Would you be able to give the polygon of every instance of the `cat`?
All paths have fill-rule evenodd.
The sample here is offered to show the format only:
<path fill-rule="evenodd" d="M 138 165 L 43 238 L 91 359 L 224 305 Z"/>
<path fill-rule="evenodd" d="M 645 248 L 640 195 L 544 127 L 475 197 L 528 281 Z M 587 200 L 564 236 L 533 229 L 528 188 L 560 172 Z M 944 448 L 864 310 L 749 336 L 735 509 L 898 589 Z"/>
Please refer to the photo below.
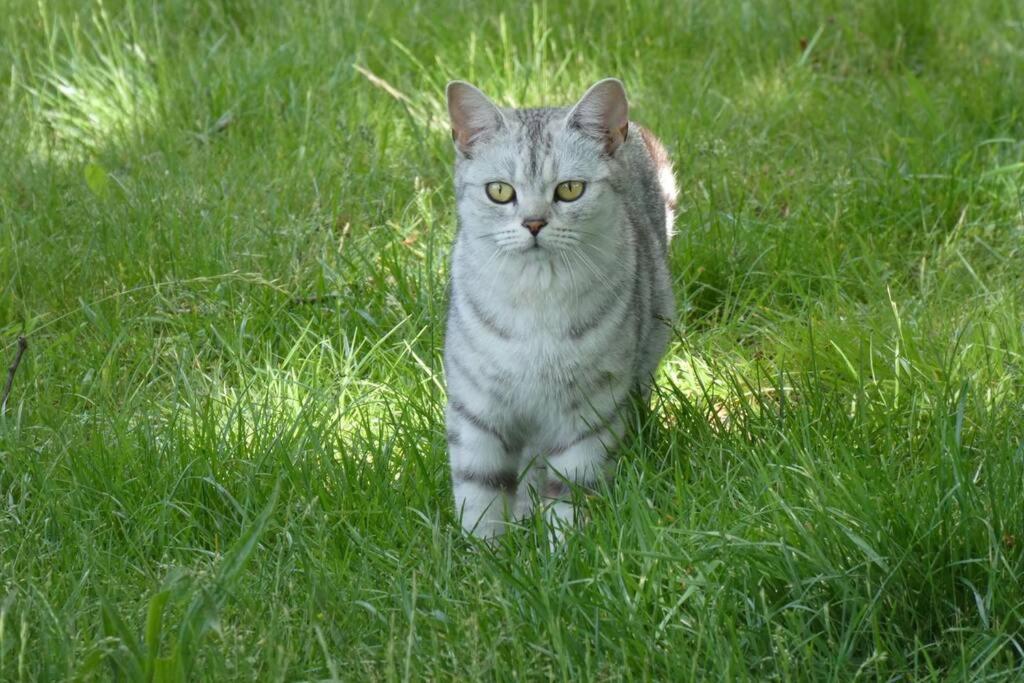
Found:
<path fill-rule="evenodd" d="M 455 150 L 454 185 L 459 224 L 450 255 L 451 285 L 443 355 L 447 389 L 446 430 L 456 511 L 466 532 L 485 538 L 500 536 L 510 521 L 529 515 L 539 499 L 558 534 L 577 519 L 568 484 L 591 488 L 610 473 L 611 456 L 625 429 L 622 408 L 635 392 L 648 402 L 653 375 L 670 339 L 675 307 L 667 261 L 677 191 L 671 163 L 663 146 L 649 131 L 629 121 L 626 93 L 619 79 L 605 79 L 592 86 L 572 108 L 500 109 L 476 87 L 461 81 L 449 82 L 446 93 Z"/>

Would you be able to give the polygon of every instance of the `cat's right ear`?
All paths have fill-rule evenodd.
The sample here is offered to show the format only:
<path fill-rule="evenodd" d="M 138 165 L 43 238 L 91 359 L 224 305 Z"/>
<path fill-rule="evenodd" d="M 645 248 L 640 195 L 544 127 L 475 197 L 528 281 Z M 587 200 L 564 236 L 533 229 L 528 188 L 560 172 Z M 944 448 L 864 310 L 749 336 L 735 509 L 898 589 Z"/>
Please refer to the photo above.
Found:
<path fill-rule="evenodd" d="M 471 84 L 461 81 L 452 81 L 447 85 L 446 92 L 453 139 L 457 149 L 464 155 L 469 156 L 474 145 L 501 129 L 506 124 L 500 111 L 486 95 Z"/>

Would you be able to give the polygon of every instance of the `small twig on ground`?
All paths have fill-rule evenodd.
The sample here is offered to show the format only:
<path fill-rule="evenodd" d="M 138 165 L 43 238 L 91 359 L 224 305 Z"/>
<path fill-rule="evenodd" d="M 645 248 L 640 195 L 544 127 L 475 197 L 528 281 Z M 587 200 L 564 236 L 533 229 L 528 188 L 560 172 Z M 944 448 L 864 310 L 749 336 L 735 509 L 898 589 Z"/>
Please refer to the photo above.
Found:
<path fill-rule="evenodd" d="M 23 336 L 19 336 L 17 342 L 18 346 L 16 354 L 12 363 L 8 368 L 6 385 L 3 392 L 2 399 L 0 402 L 0 416 L 5 415 L 8 401 L 11 391 L 14 377 L 20 363 L 22 357 L 28 346 L 27 339 Z"/>
<path fill-rule="evenodd" d="M 397 100 L 407 104 L 412 104 L 411 99 L 382 78 L 381 78 L 361 65 L 353 64 L 354 69 L 368 80 L 373 85 L 383 90 L 392 97 Z"/>
<path fill-rule="evenodd" d="M 294 297 L 290 300 L 293 305 L 305 305 L 321 303 L 339 298 L 342 294 L 338 293 L 327 293 L 322 295 L 312 295 L 301 297 Z"/>

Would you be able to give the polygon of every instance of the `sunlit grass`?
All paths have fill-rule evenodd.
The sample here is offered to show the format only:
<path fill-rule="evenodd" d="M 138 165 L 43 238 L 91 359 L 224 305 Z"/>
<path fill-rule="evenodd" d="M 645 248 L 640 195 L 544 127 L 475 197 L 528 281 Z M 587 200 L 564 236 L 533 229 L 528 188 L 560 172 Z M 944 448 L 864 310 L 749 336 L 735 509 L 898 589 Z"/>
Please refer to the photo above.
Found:
<path fill-rule="evenodd" d="M 1024 660 L 1024 458 L 1024 341 L 1021 266 L 1024 248 L 1021 6 L 1007 2 L 800 3 L 648 2 L 483 7 L 347 3 L 46 3 L 12 0 L 0 29 L 0 165 L 0 367 L 7 367 L 19 333 L 30 340 L 0 427 L 0 680 L 305 680 L 646 679 L 659 680 L 1018 680 Z M 637 120 L 659 133 L 674 155 L 682 194 L 672 261 L 678 305 L 674 342 L 658 376 L 652 411 L 633 410 L 613 485 L 596 496 L 577 491 L 590 523 L 554 551 L 539 515 L 490 548 L 463 539 L 452 513 L 444 443 L 441 350 L 447 281 L 446 249 L 455 226 L 443 86 L 451 78 L 469 79 L 505 105 L 566 104 L 608 74 L 625 80 Z"/>
<path fill-rule="evenodd" d="M 27 85 L 35 118 L 29 137 L 39 160 L 77 158 L 130 142 L 157 122 L 159 107 L 154 56 L 147 53 L 132 34 L 135 28 L 135 17 L 128 16 L 124 24 L 114 22 L 101 3 L 87 18 L 88 25 L 49 14 L 44 6 L 40 6 L 38 20 L 46 26 L 48 46 L 67 42 L 72 49 L 60 52 L 53 50 L 37 68 L 36 82 Z"/>

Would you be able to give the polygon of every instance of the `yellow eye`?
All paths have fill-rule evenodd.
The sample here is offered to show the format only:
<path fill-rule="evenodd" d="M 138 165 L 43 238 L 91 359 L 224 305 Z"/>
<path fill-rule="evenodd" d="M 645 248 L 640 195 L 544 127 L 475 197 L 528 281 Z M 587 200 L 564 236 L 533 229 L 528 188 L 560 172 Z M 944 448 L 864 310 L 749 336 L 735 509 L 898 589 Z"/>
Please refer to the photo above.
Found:
<path fill-rule="evenodd" d="M 486 192 L 489 198 L 494 202 L 500 204 L 507 204 L 515 198 L 515 190 L 511 185 L 501 182 L 492 182 L 485 186 Z"/>
<path fill-rule="evenodd" d="M 555 196 L 557 200 L 567 202 L 575 201 L 584 194 L 585 184 L 583 181 L 567 181 L 559 184 L 555 190 Z"/>

